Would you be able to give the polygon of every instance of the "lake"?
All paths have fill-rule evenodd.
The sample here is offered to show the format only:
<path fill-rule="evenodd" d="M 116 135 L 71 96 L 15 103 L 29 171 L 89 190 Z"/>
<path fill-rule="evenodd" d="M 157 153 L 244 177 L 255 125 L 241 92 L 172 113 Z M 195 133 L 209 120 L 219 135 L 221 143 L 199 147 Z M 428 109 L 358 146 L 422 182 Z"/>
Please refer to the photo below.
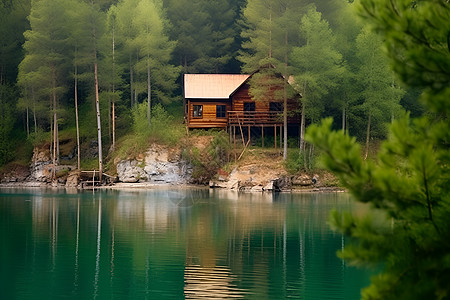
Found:
<path fill-rule="evenodd" d="M 75 191 L 43 189 L 0 189 L 0 299 L 234 299 L 359 299 L 361 289 L 369 284 L 370 270 L 351 267 L 336 257 L 336 251 L 342 248 L 348 240 L 343 236 L 330 230 L 326 220 L 331 209 L 364 213 L 366 207 L 353 202 L 347 193 L 292 194 L 288 193 L 266 194 L 239 193 L 223 190 L 160 188 L 148 190 L 117 190 Z"/>

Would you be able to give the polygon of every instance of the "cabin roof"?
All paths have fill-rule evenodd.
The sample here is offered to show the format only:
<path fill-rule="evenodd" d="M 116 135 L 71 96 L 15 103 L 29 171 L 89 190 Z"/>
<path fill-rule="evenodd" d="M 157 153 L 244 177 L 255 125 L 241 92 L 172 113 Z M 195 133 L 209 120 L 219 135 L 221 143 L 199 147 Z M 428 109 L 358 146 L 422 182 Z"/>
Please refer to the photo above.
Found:
<path fill-rule="evenodd" d="M 252 75 L 232 74 L 184 74 L 184 95 L 186 99 L 227 99 Z"/>

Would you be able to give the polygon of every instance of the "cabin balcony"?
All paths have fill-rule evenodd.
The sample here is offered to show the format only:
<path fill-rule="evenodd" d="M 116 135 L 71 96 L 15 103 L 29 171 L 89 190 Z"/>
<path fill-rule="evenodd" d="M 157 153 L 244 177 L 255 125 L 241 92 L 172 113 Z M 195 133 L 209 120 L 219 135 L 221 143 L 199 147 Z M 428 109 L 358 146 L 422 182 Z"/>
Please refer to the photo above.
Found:
<path fill-rule="evenodd" d="M 282 112 L 270 111 L 264 111 L 260 112 L 256 111 L 228 111 L 228 125 L 250 125 L 254 126 L 269 125 L 279 125 L 283 124 L 283 116 Z"/>

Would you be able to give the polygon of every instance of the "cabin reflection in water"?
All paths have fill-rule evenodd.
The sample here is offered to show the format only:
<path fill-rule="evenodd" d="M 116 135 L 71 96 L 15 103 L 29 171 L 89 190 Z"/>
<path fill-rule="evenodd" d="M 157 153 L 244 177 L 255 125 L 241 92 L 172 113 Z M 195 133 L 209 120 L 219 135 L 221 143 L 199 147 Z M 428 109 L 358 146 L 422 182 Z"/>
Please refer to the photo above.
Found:
<path fill-rule="evenodd" d="M 184 278 L 185 282 L 184 293 L 186 299 L 220 299 L 243 298 L 245 294 L 245 291 L 241 290 L 232 282 L 236 280 L 236 276 L 232 275 L 230 269 L 222 266 L 208 267 L 203 267 L 199 265 L 194 265 L 190 264 L 185 266 Z"/>
<path fill-rule="evenodd" d="M 4 223 L 13 230 L 23 225 L 13 237 L 26 242 L 25 251 L 10 252 L 18 257 L 2 262 L 7 269 L 18 270 L 13 277 L 28 278 L 34 274 L 41 274 L 32 283 L 21 285 L 25 295 L 37 294 L 41 298 L 63 297 L 69 289 L 78 298 L 111 298 L 123 296 L 140 299 L 157 295 L 170 299 L 190 299 L 239 298 L 251 296 L 256 299 L 288 298 L 299 298 L 313 294 L 327 293 L 342 295 L 336 299 L 356 299 L 343 297 L 347 287 L 358 282 L 343 262 L 336 257 L 336 250 L 341 249 L 345 242 L 342 236 L 331 231 L 326 221 L 331 208 L 362 213 L 366 210 L 354 205 L 347 194 L 315 195 L 240 193 L 233 191 L 205 189 L 169 189 L 113 191 L 57 195 L 47 194 L 24 194 L 27 200 L 21 201 L 16 199 L 0 202 L 0 215 Z M 43 282 L 52 283 L 44 285 L 59 287 L 52 290 L 43 288 Z M 12 239 L 2 236 L 3 242 Z M 7 294 L 15 299 L 17 294 Z M 13 243 L 5 249 L 13 248 Z"/>

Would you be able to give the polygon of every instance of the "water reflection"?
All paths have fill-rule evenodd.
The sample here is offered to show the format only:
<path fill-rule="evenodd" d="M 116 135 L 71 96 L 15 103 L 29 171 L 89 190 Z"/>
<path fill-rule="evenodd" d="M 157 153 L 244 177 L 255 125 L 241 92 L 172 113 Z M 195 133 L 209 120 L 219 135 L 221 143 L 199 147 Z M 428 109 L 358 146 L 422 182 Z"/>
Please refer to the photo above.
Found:
<path fill-rule="evenodd" d="M 367 209 L 362 206 L 356 206 L 346 194 L 245 194 L 229 191 L 202 189 L 158 189 L 152 190 L 99 191 L 94 193 L 14 190 L 2 190 L 0 196 L 0 241 L 2 245 L 0 259 L 2 270 L 14 270 L 7 274 L 1 270 L 1 298 L 54 298 L 62 297 L 103 299 L 108 298 L 206 299 L 221 298 L 271 299 L 278 298 L 317 299 L 359 299 L 359 289 L 369 281 L 367 272 L 349 268 L 334 255 L 345 243 L 344 237 L 331 232 L 326 222 L 330 209 L 349 210 L 359 214 Z"/>

